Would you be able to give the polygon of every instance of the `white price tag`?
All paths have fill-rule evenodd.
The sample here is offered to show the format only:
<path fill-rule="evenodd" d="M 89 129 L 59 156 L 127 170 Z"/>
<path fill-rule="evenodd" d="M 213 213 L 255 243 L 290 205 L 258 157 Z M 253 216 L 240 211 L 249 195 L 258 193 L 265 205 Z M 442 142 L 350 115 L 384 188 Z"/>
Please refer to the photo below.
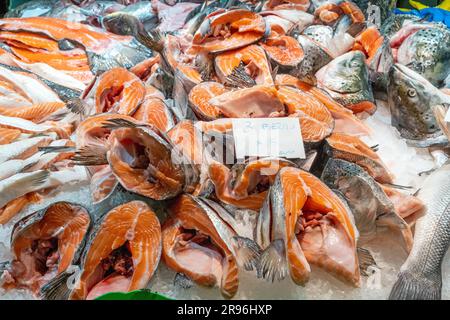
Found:
<path fill-rule="evenodd" d="M 232 120 L 234 141 L 237 159 L 242 159 L 247 156 L 252 157 L 262 157 L 266 156 L 292 158 L 305 158 L 305 152 L 300 127 L 299 118 L 287 118 L 238 118 Z"/>

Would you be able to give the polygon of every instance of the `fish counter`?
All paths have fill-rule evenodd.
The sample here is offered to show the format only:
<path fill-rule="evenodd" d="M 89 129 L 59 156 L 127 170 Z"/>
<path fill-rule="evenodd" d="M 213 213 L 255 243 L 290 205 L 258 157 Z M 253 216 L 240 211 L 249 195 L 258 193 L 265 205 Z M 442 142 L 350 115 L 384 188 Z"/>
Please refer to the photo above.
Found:
<path fill-rule="evenodd" d="M 450 299 L 450 257 L 447 253 L 450 241 L 450 164 L 449 158 L 450 116 L 450 31 L 444 22 L 414 13 L 394 14 L 395 1 L 300 0 L 236 1 L 109 1 L 33 0 L 8 11 L 0 21 L 0 299 L 92 300 L 113 292 L 132 292 L 145 289 L 173 299 Z"/>

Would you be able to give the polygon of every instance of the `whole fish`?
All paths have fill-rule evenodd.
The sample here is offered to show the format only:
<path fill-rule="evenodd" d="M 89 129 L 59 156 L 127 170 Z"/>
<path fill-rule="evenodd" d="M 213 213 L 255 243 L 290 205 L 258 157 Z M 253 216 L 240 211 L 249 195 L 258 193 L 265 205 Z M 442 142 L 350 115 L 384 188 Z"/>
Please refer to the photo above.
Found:
<path fill-rule="evenodd" d="M 375 112 L 376 108 L 371 86 L 369 82 L 369 72 L 365 61 L 365 57 L 363 53 L 359 51 L 352 51 L 336 58 L 320 70 L 316 75 L 318 82 L 318 86 L 330 94 L 335 100 L 351 110 L 355 113 L 363 112 L 367 112 L 371 114 Z"/>
<path fill-rule="evenodd" d="M 440 129 L 432 110 L 432 106 L 441 104 L 450 103 L 450 96 L 445 94 L 434 86 L 422 76 L 407 67 L 400 64 L 395 64 L 391 69 L 389 73 L 388 96 L 388 102 L 391 113 L 391 124 L 396 127 L 402 137 L 405 138 L 410 145 L 418 147 L 428 147 L 434 145 L 445 145 L 448 141 Z"/>
<path fill-rule="evenodd" d="M 441 299 L 442 282 L 441 267 L 443 258 L 449 247 L 450 241 L 450 165 L 448 162 L 438 170 L 432 173 L 425 181 L 419 192 L 418 196 L 427 206 L 425 215 L 417 220 L 415 227 L 414 244 L 411 252 L 406 261 L 401 267 L 397 282 L 394 285 L 390 294 L 389 299 L 402 300 L 409 300 L 416 299 L 420 300 L 431 299 Z"/>

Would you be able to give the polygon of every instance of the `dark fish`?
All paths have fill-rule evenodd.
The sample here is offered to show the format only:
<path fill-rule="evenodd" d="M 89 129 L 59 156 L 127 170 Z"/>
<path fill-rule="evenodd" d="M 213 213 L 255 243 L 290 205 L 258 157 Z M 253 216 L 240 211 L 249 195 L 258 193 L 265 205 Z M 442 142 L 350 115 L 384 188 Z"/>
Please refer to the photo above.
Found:
<path fill-rule="evenodd" d="M 391 69 L 389 74 L 388 97 L 388 101 L 392 116 L 391 121 L 392 125 L 396 127 L 403 138 L 405 138 L 410 145 L 418 147 L 427 147 L 435 145 L 443 145 L 447 144 L 447 139 L 440 129 L 432 110 L 432 106 L 441 104 L 450 103 L 450 97 L 435 87 L 427 80 L 419 74 L 404 66 L 396 63 Z"/>

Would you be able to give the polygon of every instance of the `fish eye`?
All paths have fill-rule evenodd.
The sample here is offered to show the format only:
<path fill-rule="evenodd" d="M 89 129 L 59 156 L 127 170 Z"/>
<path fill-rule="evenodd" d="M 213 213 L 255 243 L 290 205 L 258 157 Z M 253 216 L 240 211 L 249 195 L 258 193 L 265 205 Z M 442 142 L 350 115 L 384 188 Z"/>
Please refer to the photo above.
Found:
<path fill-rule="evenodd" d="M 411 88 L 407 90 L 407 95 L 410 97 L 415 97 L 416 95 L 416 90 Z"/>

